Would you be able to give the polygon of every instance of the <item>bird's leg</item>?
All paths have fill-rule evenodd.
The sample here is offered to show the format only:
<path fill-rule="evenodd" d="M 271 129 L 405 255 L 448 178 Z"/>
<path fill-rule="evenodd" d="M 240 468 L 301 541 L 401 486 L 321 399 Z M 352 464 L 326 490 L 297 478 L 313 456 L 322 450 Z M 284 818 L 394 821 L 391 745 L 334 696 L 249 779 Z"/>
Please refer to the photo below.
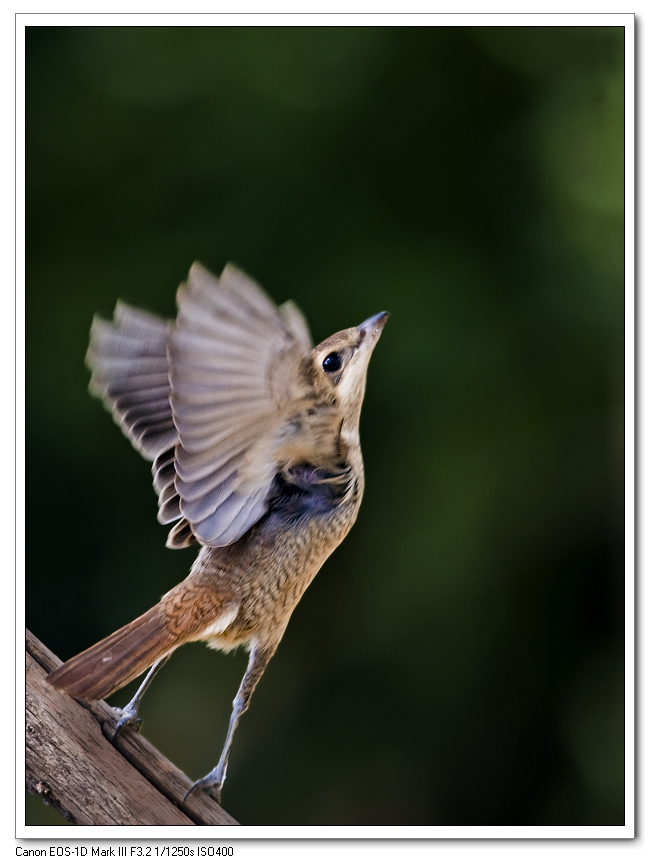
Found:
<path fill-rule="evenodd" d="M 186 799 L 195 788 L 200 788 L 208 790 L 216 801 L 220 802 L 221 792 L 226 776 L 229 754 L 235 731 L 240 717 L 247 708 L 253 691 L 264 671 L 277 646 L 277 642 L 271 647 L 265 647 L 253 646 L 250 651 L 249 660 L 247 668 L 234 701 L 225 743 L 219 762 L 210 773 L 194 783 L 184 798 Z"/>
<path fill-rule="evenodd" d="M 172 653 L 164 656 L 155 662 L 149 670 L 133 698 L 123 709 L 116 709 L 120 714 L 120 719 L 113 735 L 113 742 L 124 725 L 130 725 L 137 731 L 140 727 L 142 722 L 137 716 L 140 701 L 146 690 L 150 684 L 154 676 L 166 662 Z"/>

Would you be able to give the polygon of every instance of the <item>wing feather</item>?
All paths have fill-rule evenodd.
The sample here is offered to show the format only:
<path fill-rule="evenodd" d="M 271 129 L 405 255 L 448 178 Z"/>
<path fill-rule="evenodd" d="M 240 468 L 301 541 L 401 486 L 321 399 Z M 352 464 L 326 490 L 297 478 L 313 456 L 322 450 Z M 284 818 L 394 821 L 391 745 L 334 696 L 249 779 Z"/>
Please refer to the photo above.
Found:
<path fill-rule="evenodd" d="M 269 492 L 278 468 L 272 457 L 274 443 L 293 409 L 300 360 L 310 347 L 307 327 L 295 306 L 278 308 L 255 283 L 230 264 L 218 280 L 196 263 L 177 295 L 178 315 L 169 340 L 171 403 L 179 440 L 175 450 L 175 487 L 180 499 L 180 511 L 201 543 L 210 546 L 228 545 L 242 536 L 266 511 Z M 272 385 L 279 379 L 286 383 L 280 391 Z M 168 512 L 172 501 L 164 504 Z"/>
<path fill-rule="evenodd" d="M 104 404 L 135 447 L 148 459 L 154 459 L 161 451 L 175 443 L 177 434 L 172 415 L 167 355 L 168 323 L 154 315 L 117 302 L 112 323 L 95 316 L 91 329 L 91 338 L 86 360 L 92 372 L 90 391 L 103 399 Z"/>
<path fill-rule="evenodd" d="M 152 462 L 153 484 L 158 496 L 160 523 L 176 522 L 167 539 L 170 547 L 186 546 L 195 540 L 212 547 L 233 543 L 267 511 L 270 488 L 278 469 L 273 457 L 276 443 L 291 414 L 300 391 L 298 370 L 301 359 L 312 347 L 307 322 L 292 301 L 278 307 L 250 278 L 229 264 L 218 279 L 197 263 L 177 292 L 178 315 L 172 323 L 118 301 L 112 321 L 94 318 L 87 362 L 92 371 L 90 390 L 101 398 L 134 446 Z"/>

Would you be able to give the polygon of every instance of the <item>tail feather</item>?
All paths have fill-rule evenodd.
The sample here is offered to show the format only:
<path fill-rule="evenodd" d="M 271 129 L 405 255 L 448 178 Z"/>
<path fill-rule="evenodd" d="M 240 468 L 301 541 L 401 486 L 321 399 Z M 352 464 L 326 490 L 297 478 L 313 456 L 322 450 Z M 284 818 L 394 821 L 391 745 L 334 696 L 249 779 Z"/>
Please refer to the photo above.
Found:
<path fill-rule="evenodd" d="M 73 697 L 94 700 L 102 699 L 130 682 L 162 657 L 169 654 L 178 645 L 178 639 L 170 631 L 159 604 L 137 619 L 68 661 L 48 676 L 47 681 L 56 689 L 64 691 Z"/>

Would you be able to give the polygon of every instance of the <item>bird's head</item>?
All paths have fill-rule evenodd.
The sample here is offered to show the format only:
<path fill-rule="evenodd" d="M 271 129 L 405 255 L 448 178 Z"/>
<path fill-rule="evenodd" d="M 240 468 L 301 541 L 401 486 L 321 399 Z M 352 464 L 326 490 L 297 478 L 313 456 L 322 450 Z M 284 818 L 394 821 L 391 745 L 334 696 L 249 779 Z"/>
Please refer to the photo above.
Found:
<path fill-rule="evenodd" d="M 381 312 L 369 318 L 357 327 L 348 328 L 329 337 L 312 349 L 311 355 L 313 374 L 318 383 L 320 390 L 338 404 L 344 419 L 344 425 L 349 431 L 357 428 L 365 390 L 366 377 L 369 360 L 390 313 Z"/>

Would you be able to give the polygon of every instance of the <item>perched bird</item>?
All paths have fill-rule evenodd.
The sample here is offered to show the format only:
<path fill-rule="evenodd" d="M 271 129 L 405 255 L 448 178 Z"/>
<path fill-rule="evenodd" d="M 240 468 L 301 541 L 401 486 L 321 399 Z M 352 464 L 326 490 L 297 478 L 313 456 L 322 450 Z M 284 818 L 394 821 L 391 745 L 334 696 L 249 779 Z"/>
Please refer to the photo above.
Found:
<path fill-rule="evenodd" d="M 218 279 L 196 262 L 177 292 L 178 317 L 170 322 L 118 302 L 112 322 L 94 318 L 87 361 L 92 371 L 91 392 L 100 396 L 134 446 L 153 463 L 154 486 L 159 496 L 159 522 L 173 524 L 166 546 L 177 549 L 197 542 L 201 549 L 188 577 L 140 617 L 61 666 L 48 677 L 50 684 L 76 698 L 102 699 L 151 668 L 131 702 L 121 712 L 118 730 L 126 723 L 137 724 L 138 704 L 152 677 L 176 648 L 187 642 L 204 640 L 211 648 L 229 650 L 241 644 L 249 648 L 249 662 L 235 699 L 223 752 L 215 768 L 189 788 L 202 787 L 219 801 L 235 729 L 265 668 L 277 648 L 295 606 L 322 565 L 347 534 L 356 519 L 365 483 L 359 439 L 359 422 L 369 359 L 389 314 L 382 312 L 313 346 L 304 317 L 291 301 L 278 307 L 243 273 L 229 264 Z"/>

